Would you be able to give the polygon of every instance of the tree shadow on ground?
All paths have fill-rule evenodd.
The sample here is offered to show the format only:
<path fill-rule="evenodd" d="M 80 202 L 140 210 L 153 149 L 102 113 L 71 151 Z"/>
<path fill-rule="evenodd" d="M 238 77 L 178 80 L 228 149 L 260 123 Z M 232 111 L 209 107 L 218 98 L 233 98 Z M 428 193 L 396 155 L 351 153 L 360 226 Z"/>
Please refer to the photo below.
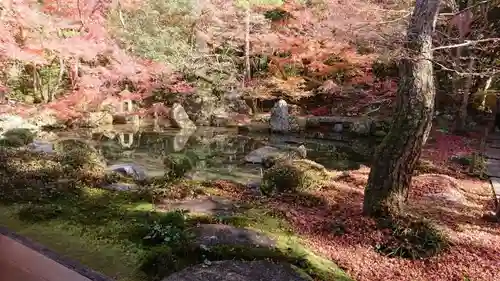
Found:
<path fill-rule="evenodd" d="M 245 186 L 227 184 L 222 188 L 228 191 L 227 195 L 244 202 L 267 209 L 286 219 L 297 233 L 301 234 L 315 250 L 328 255 L 342 266 L 347 266 L 352 270 L 353 265 L 346 255 L 352 255 L 353 249 L 363 248 L 373 252 L 379 252 L 377 248 L 387 242 L 387 238 L 396 230 L 381 226 L 375 220 L 362 216 L 362 207 L 364 196 L 363 191 L 370 170 L 352 172 L 337 180 L 343 182 L 332 182 L 331 186 L 312 191 L 292 194 L 283 194 L 264 198 L 253 195 L 245 190 Z M 449 201 L 444 202 L 437 197 L 428 196 L 423 198 L 421 193 L 428 190 L 420 186 L 414 186 L 414 190 L 420 195 L 416 197 L 411 197 L 408 207 L 409 214 L 415 218 L 419 218 L 450 230 L 445 232 L 445 239 L 451 238 L 451 244 L 443 248 L 443 254 L 432 258 L 443 267 L 467 267 L 474 263 L 464 256 L 476 256 L 486 252 L 484 257 L 497 255 L 498 250 L 490 244 L 479 241 L 469 243 L 468 236 L 473 237 L 478 233 L 494 236 L 499 236 L 498 225 L 485 221 L 481 217 L 485 205 L 490 203 L 484 196 L 478 200 L 476 195 L 456 187 L 464 196 L 464 202 Z M 380 258 L 385 263 L 391 261 L 381 253 Z M 491 268 L 485 265 L 486 274 L 491 273 Z M 451 259 L 463 259 L 459 262 L 451 263 Z M 441 274 L 441 269 L 435 267 L 436 274 Z M 422 236 L 419 241 L 425 242 L 426 236 Z M 430 185 L 431 191 L 437 188 Z M 420 232 L 427 235 L 425 229 Z M 403 228 L 396 231 L 407 231 Z"/>
<path fill-rule="evenodd" d="M 328 269 L 318 267 L 299 252 L 282 248 L 258 248 L 248 245 L 237 245 L 214 247 L 208 250 L 196 245 L 193 229 L 200 221 L 179 210 L 172 210 L 168 212 L 159 212 L 153 208 L 152 197 L 148 192 L 118 192 L 94 187 L 89 182 L 76 179 L 66 179 L 66 175 L 57 168 L 52 168 L 41 165 L 27 169 L 24 165 L 8 165 L 8 167 L 0 167 L 0 179 L 4 184 L 0 189 L 0 203 L 11 211 L 13 220 L 18 220 L 28 224 L 49 225 L 60 225 L 60 230 L 75 228 L 87 239 L 100 240 L 146 254 L 136 261 L 136 267 L 140 268 L 151 280 L 159 280 L 172 273 L 188 266 L 204 262 L 208 259 L 215 260 L 230 260 L 235 259 L 244 260 L 267 259 L 291 263 L 314 277 L 320 276 L 319 280 L 351 280 L 341 272 L 332 273 Z M 244 239 L 251 241 L 254 237 L 249 236 Z M 60 239 L 65 239 L 62 231 Z M 97 255 L 108 253 L 93 253 Z"/>

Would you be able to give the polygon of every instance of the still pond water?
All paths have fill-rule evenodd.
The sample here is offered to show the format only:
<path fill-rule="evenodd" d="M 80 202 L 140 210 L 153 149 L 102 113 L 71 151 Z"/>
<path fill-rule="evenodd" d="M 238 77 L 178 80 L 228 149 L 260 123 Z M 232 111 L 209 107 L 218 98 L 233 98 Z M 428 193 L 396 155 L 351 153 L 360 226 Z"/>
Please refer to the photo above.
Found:
<path fill-rule="evenodd" d="M 330 169 L 357 169 L 359 165 L 369 163 L 374 147 L 373 141 L 361 139 L 353 139 L 339 142 L 288 136 L 268 135 L 239 135 L 236 130 L 209 128 L 201 128 L 189 131 L 169 130 L 159 131 L 149 127 L 132 130 L 126 127 L 116 126 L 109 130 L 100 132 L 80 131 L 58 133 L 54 141 L 69 138 L 77 138 L 88 142 L 101 151 L 109 165 L 120 164 L 132 164 L 142 167 L 145 171 L 147 176 L 158 176 L 163 174 L 163 157 L 168 154 L 175 153 L 188 155 L 191 159 L 195 159 L 193 164 L 194 168 L 188 175 L 190 178 L 203 180 L 214 179 L 224 179 L 231 180 L 246 184 L 260 180 L 261 170 L 259 165 L 246 163 L 244 159 L 247 154 L 263 146 L 272 146 L 284 151 L 290 150 L 302 144 L 307 148 L 307 158 L 317 162 Z"/>

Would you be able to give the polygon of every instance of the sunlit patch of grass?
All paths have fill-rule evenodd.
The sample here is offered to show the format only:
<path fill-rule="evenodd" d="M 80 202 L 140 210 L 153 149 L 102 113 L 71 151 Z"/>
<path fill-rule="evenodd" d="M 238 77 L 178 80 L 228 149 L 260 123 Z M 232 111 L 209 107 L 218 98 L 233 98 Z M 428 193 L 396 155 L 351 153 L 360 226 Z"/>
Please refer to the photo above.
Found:
<path fill-rule="evenodd" d="M 129 241 L 123 240 L 107 239 L 99 235 L 95 235 L 85 227 L 77 225 L 61 220 L 53 220 L 42 222 L 33 223 L 21 221 L 17 216 L 19 209 L 13 206 L 11 207 L 0 206 L 0 220 L 3 225 L 21 235 L 28 237 L 34 241 L 40 243 L 62 255 L 69 257 L 93 269 L 119 281 L 135 281 L 144 280 L 146 276 L 137 270 L 140 265 L 141 258 L 144 254 L 144 250 Z"/>

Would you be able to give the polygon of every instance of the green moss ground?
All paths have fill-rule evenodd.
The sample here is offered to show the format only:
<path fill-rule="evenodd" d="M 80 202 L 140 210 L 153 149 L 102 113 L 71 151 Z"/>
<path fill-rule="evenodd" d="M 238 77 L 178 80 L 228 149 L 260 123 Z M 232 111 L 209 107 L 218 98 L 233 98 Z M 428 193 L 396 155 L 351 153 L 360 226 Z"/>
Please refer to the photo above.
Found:
<path fill-rule="evenodd" d="M 221 217 L 198 216 L 179 211 L 169 212 L 155 212 L 151 203 L 152 196 L 151 192 L 116 192 L 90 187 L 88 181 L 62 181 L 63 174 L 57 168 L 53 171 L 47 168 L 47 163 L 23 162 L 11 162 L 12 155 L 6 154 L 8 161 L 0 166 L 0 223 L 12 230 L 119 281 L 151 280 L 155 281 L 187 266 L 210 260 L 233 259 L 251 260 L 256 259 L 270 259 L 289 262 L 315 279 L 323 281 L 350 280 L 335 264 L 312 253 L 303 247 L 300 239 L 279 215 L 271 213 L 256 205 L 236 215 Z M 222 223 L 243 227 L 255 228 L 268 234 L 278 241 L 278 249 L 259 249 L 244 247 L 217 247 L 208 251 L 191 246 L 194 238 L 191 228 L 199 222 Z M 193 184 L 185 184 L 184 188 L 193 189 Z M 206 188 L 207 194 L 212 189 Z M 25 157 L 34 157 L 30 154 Z"/>

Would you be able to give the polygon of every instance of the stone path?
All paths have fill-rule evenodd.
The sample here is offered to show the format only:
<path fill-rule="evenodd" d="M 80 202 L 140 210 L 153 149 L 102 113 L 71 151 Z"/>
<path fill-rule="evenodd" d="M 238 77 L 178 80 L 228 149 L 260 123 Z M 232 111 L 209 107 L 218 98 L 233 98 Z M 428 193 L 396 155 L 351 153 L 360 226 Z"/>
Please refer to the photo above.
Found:
<path fill-rule="evenodd" d="M 500 202 L 500 133 L 496 132 L 492 134 L 488 137 L 487 145 L 485 150 L 486 164 L 486 173 L 490 178 L 490 180 L 494 194 L 496 198 L 497 202 Z"/>

